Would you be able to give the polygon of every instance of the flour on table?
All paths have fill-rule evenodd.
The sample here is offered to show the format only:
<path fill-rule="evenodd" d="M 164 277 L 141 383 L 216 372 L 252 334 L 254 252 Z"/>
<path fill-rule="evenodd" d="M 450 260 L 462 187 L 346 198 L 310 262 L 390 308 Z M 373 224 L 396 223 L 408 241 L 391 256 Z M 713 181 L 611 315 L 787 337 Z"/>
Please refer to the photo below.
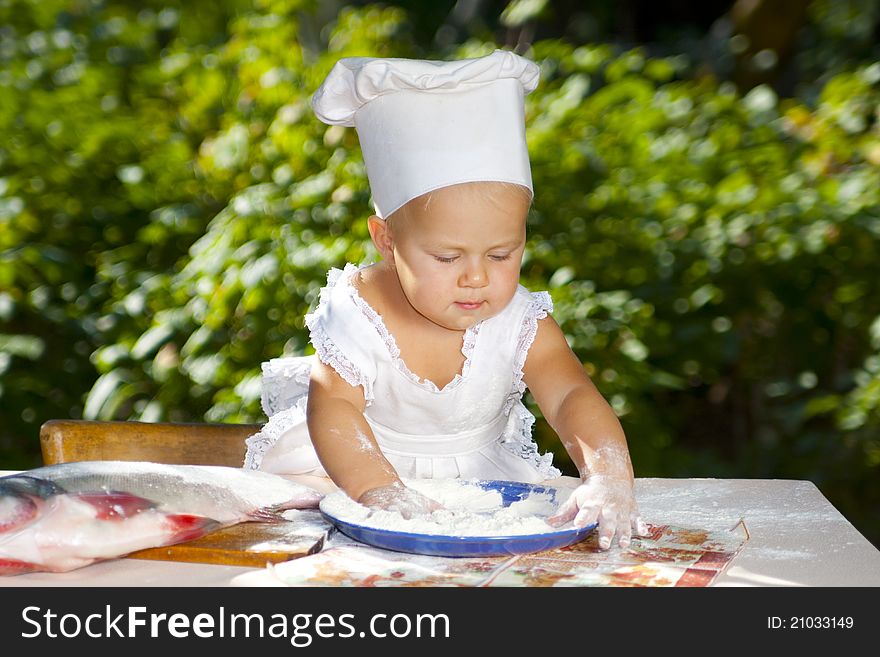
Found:
<path fill-rule="evenodd" d="M 431 513 L 409 519 L 403 518 L 399 512 L 371 509 L 355 502 L 341 490 L 327 495 L 320 503 L 321 510 L 333 517 L 346 522 L 376 529 L 421 534 L 452 536 L 504 536 L 542 534 L 561 530 L 548 524 L 545 519 L 553 514 L 557 507 L 551 492 L 532 492 L 521 500 L 504 507 L 500 492 L 481 488 L 473 480 L 451 479 L 404 480 L 405 485 L 442 504 L 444 508 Z"/>

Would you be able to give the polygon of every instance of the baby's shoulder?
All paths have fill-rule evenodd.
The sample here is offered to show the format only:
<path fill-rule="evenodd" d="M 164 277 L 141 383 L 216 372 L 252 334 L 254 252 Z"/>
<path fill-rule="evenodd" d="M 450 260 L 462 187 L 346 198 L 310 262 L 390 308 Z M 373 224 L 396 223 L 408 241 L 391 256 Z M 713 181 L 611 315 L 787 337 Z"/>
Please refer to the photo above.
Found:
<path fill-rule="evenodd" d="M 374 264 L 359 269 L 351 275 L 350 283 L 359 297 L 380 315 L 384 314 L 388 296 L 386 274 L 381 268 Z"/>

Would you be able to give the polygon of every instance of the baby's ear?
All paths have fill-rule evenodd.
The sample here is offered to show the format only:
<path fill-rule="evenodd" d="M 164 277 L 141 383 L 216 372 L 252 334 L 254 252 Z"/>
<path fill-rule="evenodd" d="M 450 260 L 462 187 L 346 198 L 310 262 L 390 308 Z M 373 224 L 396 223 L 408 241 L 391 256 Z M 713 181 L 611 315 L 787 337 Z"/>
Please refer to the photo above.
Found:
<path fill-rule="evenodd" d="M 368 229 L 373 243 L 383 258 L 393 262 L 393 254 L 394 244 L 392 232 L 388 223 L 377 215 L 373 215 L 368 218 Z"/>

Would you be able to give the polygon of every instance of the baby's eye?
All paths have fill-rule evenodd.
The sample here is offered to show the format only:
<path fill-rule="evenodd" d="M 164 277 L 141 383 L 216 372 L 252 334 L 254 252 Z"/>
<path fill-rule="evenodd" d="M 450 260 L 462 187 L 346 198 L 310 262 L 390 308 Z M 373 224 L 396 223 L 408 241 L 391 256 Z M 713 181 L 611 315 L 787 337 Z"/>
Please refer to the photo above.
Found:
<path fill-rule="evenodd" d="M 434 256 L 435 260 L 445 263 L 451 263 L 456 260 L 456 256 Z"/>
<path fill-rule="evenodd" d="M 490 255 L 491 260 L 498 261 L 498 262 L 507 260 L 511 257 L 509 253 L 504 255 Z"/>

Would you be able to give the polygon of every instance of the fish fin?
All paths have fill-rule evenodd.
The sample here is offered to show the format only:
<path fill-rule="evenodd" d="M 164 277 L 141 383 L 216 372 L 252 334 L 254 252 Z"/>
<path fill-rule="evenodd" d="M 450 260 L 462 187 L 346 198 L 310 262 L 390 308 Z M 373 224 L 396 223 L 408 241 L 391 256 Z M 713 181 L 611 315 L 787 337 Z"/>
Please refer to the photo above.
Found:
<path fill-rule="evenodd" d="M 190 514 L 168 514 L 166 518 L 172 535 L 161 545 L 170 545 L 195 539 L 205 535 L 222 527 L 223 524 L 209 517 Z"/>
<path fill-rule="evenodd" d="M 114 491 L 91 491 L 87 492 L 72 493 L 71 495 L 93 506 L 98 511 L 97 520 L 119 520 L 130 517 L 142 511 L 157 507 L 153 501 L 124 492 Z"/>

